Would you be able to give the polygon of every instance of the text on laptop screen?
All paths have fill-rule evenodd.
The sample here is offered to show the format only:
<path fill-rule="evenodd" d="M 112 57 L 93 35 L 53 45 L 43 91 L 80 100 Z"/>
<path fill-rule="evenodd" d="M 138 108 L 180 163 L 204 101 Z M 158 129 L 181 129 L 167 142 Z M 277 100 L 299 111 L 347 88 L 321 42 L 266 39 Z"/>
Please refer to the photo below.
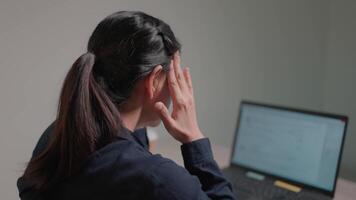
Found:
<path fill-rule="evenodd" d="M 240 116 L 240 122 L 237 134 L 232 162 L 236 164 L 302 183 L 330 191 L 333 190 L 335 175 L 337 171 L 338 160 L 345 127 L 345 122 L 340 119 L 331 118 L 315 115 L 261 106 L 250 104 L 242 104 Z"/>

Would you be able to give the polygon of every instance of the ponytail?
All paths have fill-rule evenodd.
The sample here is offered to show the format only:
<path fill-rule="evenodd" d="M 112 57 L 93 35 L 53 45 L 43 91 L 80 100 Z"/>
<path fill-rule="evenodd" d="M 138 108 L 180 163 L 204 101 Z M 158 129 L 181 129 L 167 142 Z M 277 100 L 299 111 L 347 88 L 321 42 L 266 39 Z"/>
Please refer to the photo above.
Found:
<path fill-rule="evenodd" d="M 87 157 L 99 148 L 113 141 L 122 127 L 122 123 L 118 109 L 106 92 L 98 83 L 95 79 L 93 72 L 95 65 L 95 54 L 88 52 L 79 57 L 74 63 L 66 76 L 61 92 L 58 107 L 57 118 L 55 122 L 54 134 L 45 150 L 40 154 L 32 159 L 25 170 L 24 177 L 29 180 L 34 188 L 41 191 L 46 191 L 55 183 L 61 180 L 68 178 L 78 172 L 83 165 Z"/>

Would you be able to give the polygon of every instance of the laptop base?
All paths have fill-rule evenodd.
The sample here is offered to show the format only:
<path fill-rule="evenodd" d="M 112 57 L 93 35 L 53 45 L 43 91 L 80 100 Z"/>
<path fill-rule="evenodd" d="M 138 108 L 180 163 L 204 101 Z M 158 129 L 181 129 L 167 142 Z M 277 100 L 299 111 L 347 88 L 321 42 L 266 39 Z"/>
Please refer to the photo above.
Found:
<path fill-rule="evenodd" d="M 247 170 L 236 166 L 231 166 L 222 170 L 226 178 L 232 183 L 234 192 L 237 198 L 237 199 L 246 200 L 282 200 L 282 199 L 289 200 L 330 200 L 331 198 L 317 191 L 310 189 L 304 189 L 299 192 L 295 192 L 289 191 L 285 189 L 280 188 L 274 185 L 275 180 L 271 177 L 267 176 L 262 180 L 259 180 L 246 176 Z"/>

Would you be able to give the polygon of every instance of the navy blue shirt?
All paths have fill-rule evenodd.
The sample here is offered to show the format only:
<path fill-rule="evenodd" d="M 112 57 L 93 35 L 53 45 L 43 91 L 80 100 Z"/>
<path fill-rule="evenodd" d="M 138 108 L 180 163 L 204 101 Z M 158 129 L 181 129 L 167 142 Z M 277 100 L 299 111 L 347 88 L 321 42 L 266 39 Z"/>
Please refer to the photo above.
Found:
<path fill-rule="evenodd" d="M 209 139 L 205 138 L 181 145 L 181 150 L 185 168 L 181 167 L 171 160 L 163 157 L 158 154 L 153 154 L 148 151 L 148 141 L 146 132 L 146 128 L 139 129 L 133 132 L 125 128 L 115 141 L 109 144 L 90 155 L 84 169 L 78 174 L 63 182 L 57 184 L 51 191 L 48 196 L 44 197 L 31 187 L 23 177 L 20 177 L 17 182 L 20 198 L 24 200 L 43 199 L 51 199 L 72 200 L 84 199 L 88 200 L 101 199 L 107 200 L 114 199 L 134 200 L 139 199 L 181 200 L 220 199 L 235 199 L 232 189 L 231 184 L 225 179 L 213 157 L 210 144 Z M 38 155 L 46 146 L 53 130 L 53 122 L 41 136 L 33 152 L 33 156 Z"/>

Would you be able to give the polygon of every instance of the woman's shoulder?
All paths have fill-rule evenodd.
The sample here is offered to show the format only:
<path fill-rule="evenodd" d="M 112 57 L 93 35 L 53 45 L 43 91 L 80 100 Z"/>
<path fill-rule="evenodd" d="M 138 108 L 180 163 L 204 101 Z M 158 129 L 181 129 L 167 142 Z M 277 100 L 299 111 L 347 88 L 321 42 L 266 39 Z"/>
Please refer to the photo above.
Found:
<path fill-rule="evenodd" d="M 159 154 L 153 154 L 146 148 L 132 139 L 123 138 L 119 138 L 119 139 L 109 144 L 90 155 L 87 162 L 86 166 L 87 170 L 91 170 L 93 167 L 97 170 L 108 168 L 113 169 L 117 169 L 119 173 L 126 171 L 131 171 L 135 170 L 139 173 L 143 173 L 147 174 L 156 167 L 163 163 L 168 162 L 173 162 L 166 158 L 165 158 Z"/>

